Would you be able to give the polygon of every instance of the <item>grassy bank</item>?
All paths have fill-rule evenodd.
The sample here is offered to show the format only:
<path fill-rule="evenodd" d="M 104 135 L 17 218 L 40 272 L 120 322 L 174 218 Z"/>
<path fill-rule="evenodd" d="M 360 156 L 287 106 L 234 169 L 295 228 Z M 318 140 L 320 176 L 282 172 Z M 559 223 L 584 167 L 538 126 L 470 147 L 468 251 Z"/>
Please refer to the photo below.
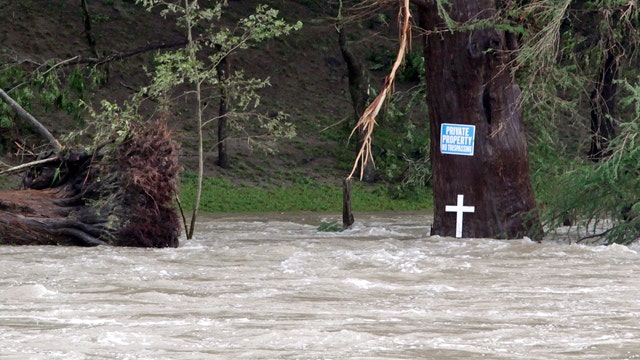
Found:
<path fill-rule="evenodd" d="M 236 185 L 224 178 L 207 178 L 203 185 L 203 194 L 201 202 L 201 210 L 205 212 L 281 212 L 304 211 L 342 211 L 342 184 L 330 185 L 316 183 L 311 181 L 287 186 L 267 189 L 259 187 Z M 352 188 L 352 211 L 403 211 L 432 210 L 433 206 L 432 196 L 430 192 L 426 192 L 403 198 L 394 198 L 384 186 L 380 184 L 369 185 L 354 181 Z M 196 181 L 194 177 L 188 176 L 181 181 L 181 201 L 184 209 L 192 209 L 196 192 Z"/>

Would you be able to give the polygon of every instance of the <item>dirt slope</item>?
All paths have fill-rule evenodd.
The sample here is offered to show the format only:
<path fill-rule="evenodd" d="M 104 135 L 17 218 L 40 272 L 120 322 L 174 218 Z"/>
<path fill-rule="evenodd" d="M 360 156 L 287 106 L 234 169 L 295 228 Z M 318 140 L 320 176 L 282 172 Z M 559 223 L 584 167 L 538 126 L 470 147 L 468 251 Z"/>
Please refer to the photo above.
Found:
<path fill-rule="evenodd" d="M 227 176 L 238 182 L 265 184 L 285 183 L 297 177 L 333 182 L 346 175 L 349 165 L 347 161 L 337 162 L 334 149 L 346 146 L 336 140 L 336 133 L 348 131 L 344 123 L 331 127 L 352 114 L 348 94 L 346 72 L 337 44 L 335 29 L 328 12 L 323 12 L 324 3 L 311 1 L 236 1 L 229 1 L 229 13 L 233 19 L 247 14 L 260 2 L 281 10 L 282 17 L 291 22 L 302 20 L 303 29 L 285 38 L 267 42 L 259 48 L 240 52 L 232 57 L 232 66 L 256 77 L 270 79 L 272 86 L 262 91 L 261 112 L 283 111 L 291 115 L 290 121 L 296 125 L 298 136 L 291 140 L 279 141 L 275 155 L 249 151 L 246 140 L 238 136 L 230 141 L 232 169 L 223 171 L 214 165 L 217 156 L 214 144 L 215 127 L 208 128 L 206 167 L 208 176 Z M 50 59 L 68 59 L 75 56 L 93 57 L 86 40 L 80 4 L 77 0 L 44 1 L 23 0 L 0 2 L 0 23 L 5 24 L 0 31 L 0 64 L 15 61 L 42 63 Z M 88 2 L 98 51 L 105 55 L 137 48 L 152 42 L 177 40 L 183 37 L 172 21 L 162 19 L 157 13 L 148 13 L 129 0 L 97 0 Z M 93 104 L 98 104 L 100 99 L 122 102 L 148 81 L 143 68 L 151 66 L 152 53 L 148 53 L 110 64 L 108 83 L 94 90 Z M 182 109 L 172 124 L 183 147 L 182 156 L 186 171 L 193 171 L 195 155 L 193 127 L 190 109 Z M 375 34 L 391 31 L 383 24 L 353 27 L 364 40 L 354 45 L 365 57 L 375 51 L 393 51 L 392 42 Z M 77 129 L 80 125 L 63 113 L 33 109 L 34 115 L 58 136 L 70 130 Z M 16 163 L 18 159 L 5 157 L 6 161 Z M 38 140 L 32 136 L 27 138 L 35 144 Z"/>

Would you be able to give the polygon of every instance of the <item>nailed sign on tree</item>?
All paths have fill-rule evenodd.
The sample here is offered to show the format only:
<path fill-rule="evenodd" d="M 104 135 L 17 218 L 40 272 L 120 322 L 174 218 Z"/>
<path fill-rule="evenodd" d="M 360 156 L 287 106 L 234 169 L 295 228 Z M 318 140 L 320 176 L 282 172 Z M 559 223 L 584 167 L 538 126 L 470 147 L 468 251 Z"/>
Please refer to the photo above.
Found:
<path fill-rule="evenodd" d="M 475 132 L 475 125 L 464 125 L 458 124 L 444 123 L 441 124 L 440 149 L 442 154 L 463 155 L 470 156 L 474 156 Z"/>

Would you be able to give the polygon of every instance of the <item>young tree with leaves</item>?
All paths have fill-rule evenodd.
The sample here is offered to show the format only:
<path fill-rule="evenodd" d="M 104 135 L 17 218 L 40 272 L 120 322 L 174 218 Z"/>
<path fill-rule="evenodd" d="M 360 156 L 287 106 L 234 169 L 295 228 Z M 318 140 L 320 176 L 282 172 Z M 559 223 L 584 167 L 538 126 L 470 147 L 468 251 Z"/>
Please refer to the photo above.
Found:
<path fill-rule="evenodd" d="M 246 110 L 251 107 L 255 108 L 260 102 L 256 91 L 269 84 L 268 80 L 248 79 L 240 72 L 223 76 L 220 72 L 224 67 L 224 61 L 234 52 L 275 37 L 284 35 L 301 27 L 301 23 L 289 24 L 278 17 L 278 11 L 262 5 L 257 6 L 255 13 L 239 20 L 235 28 L 230 29 L 222 25 L 220 21 L 227 1 L 217 1 L 203 5 L 196 0 L 167 1 L 163 0 L 136 0 L 150 10 L 158 5 L 162 7 L 161 14 L 166 17 L 170 14 L 177 16 L 179 25 L 183 27 L 188 40 L 187 47 L 159 55 L 156 59 L 157 64 L 151 85 L 145 90 L 156 99 L 162 99 L 161 105 L 167 112 L 174 101 L 174 92 L 180 85 L 185 84 L 192 88 L 177 96 L 193 95 L 198 152 L 197 186 L 195 202 L 189 225 L 185 223 L 187 238 L 193 237 L 202 191 L 202 185 L 204 174 L 204 127 L 216 117 L 226 122 L 235 116 L 247 115 Z M 222 101 L 230 101 L 240 112 L 219 114 L 211 119 L 205 118 L 206 102 L 216 103 L 206 88 L 221 88 L 224 92 Z M 277 117 L 255 116 L 262 127 L 275 136 L 292 136 L 294 132 L 292 126 L 286 120 L 286 116 L 280 113 Z M 205 30 L 196 32 L 196 28 Z"/>

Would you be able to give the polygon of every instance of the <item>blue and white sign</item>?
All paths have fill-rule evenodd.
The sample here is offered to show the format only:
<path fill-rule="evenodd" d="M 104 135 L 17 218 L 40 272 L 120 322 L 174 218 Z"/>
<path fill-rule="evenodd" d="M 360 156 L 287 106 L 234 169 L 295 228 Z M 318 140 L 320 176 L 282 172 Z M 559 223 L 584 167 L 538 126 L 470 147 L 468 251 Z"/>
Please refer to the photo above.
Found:
<path fill-rule="evenodd" d="M 440 147 L 441 153 L 446 154 L 470 156 L 474 156 L 475 132 L 475 125 L 468 125 L 444 123 L 441 124 Z"/>

